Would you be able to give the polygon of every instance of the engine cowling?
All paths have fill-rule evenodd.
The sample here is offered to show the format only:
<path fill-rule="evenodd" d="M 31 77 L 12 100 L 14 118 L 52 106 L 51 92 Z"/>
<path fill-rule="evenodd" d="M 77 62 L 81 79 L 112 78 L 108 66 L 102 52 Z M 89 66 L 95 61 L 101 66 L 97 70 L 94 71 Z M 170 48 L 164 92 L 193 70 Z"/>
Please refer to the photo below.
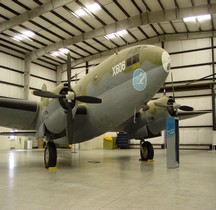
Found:
<path fill-rule="evenodd" d="M 60 134 L 65 133 L 65 131 L 67 127 L 67 116 L 68 104 L 68 100 L 64 97 L 61 98 L 45 99 L 48 100 L 47 106 L 42 107 L 43 111 L 42 110 L 44 120 L 44 124 L 46 132 L 53 136 L 57 136 Z M 68 92 L 68 89 L 67 84 L 61 84 L 53 91 L 54 93 L 66 96 Z M 72 106 L 71 107 L 73 116 L 74 114 L 75 116 L 76 108 L 76 102 L 74 99 L 73 101 L 71 101 Z M 74 92 L 73 89 L 72 92 Z"/>

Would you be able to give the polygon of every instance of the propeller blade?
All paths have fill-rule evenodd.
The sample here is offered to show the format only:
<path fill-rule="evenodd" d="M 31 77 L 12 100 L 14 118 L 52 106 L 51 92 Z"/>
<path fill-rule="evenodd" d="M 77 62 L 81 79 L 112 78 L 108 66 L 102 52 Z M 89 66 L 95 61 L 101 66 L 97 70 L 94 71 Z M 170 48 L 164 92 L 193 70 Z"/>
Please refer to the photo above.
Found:
<path fill-rule="evenodd" d="M 72 90 L 71 85 L 71 57 L 69 52 L 67 55 L 67 77 L 68 87 L 68 91 L 71 91 Z"/>
<path fill-rule="evenodd" d="M 48 91 L 37 90 L 32 92 L 33 95 L 42 97 L 47 98 L 63 98 L 66 96 L 62 95 L 61 95 Z"/>
<path fill-rule="evenodd" d="M 166 108 L 173 107 L 175 109 L 179 109 L 183 111 L 193 111 L 194 110 L 193 107 L 188 106 L 184 105 L 181 106 L 180 104 L 175 104 L 177 103 L 170 105 L 168 105 L 157 102 L 154 102 L 155 106 L 162 107 L 162 108 Z"/>
<path fill-rule="evenodd" d="M 98 98 L 90 96 L 77 96 L 76 99 L 77 100 L 81 102 L 88 103 L 92 103 L 97 104 L 98 103 L 102 103 L 102 100 Z"/>
<path fill-rule="evenodd" d="M 67 118 L 67 132 L 68 142 L 69 144 L 73 144 L 73 123 L 72 108 L 72 103 L 70 102 L 68 103 Z"/>
<path fill-rule="evenodd" d="M 193 111 L 194 110 L 193 107 L 188 106 L 184 105 L 182 106 L 180 106 L 179 109 L 183 111 Z"/>

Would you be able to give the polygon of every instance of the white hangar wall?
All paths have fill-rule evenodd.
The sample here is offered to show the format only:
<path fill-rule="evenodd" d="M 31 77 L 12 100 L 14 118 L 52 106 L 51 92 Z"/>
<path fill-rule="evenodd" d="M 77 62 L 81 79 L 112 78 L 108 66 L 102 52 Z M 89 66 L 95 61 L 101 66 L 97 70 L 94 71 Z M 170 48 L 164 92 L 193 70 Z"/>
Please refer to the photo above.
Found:
<path fill-rule="evenodd" d="M 1 73 L 0 78 L 0 97 L 7 97 L 23 99 L 24 97 L 24 71 L 25 61 L 22 59 L 17 58 L 3 53 L 0 53 L 0 69 Z M 51 90 L 56 86 L 56 71 L 31 63 L 30 89 L 29 96 L 30 100 L 38 100 L 33 96 L 32 98 L 31 90 L 36 89 L 41 89 L 41 88 L 44 83 L 46 84 L 48 89 Z"/>
<path fill-rule="evenodd" d="M 5 97 L 23 99 L 24 97 L 24 74 L 25 60 L 5 54 L 0 52 L 0 97 Z M 48 90 L 52 90 L 56 85 L 56 71 L 31 63 L 30 89 L 29 94 L 29 100 L 39 101 L 41 98 L 31 95 L 31 91 L 35 89 L 40 89 L 44 83 L 47 85 Z M 0 136 L 0 150 L 8 150 L 11 148 L 21 148 L 24 143 L 24 141 L 28 139 L 28 137 L 15 137 L 14 141 L 5 136 Z M 0 132 L 6 132 L 10 131 L 10 129 L 0 127 Z"/>

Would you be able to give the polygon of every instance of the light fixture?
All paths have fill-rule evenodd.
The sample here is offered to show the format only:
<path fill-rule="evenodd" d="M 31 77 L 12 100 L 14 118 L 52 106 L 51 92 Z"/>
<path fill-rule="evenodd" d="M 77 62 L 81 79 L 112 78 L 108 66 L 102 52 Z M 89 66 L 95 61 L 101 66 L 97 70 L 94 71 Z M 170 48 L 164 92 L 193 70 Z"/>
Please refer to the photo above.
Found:
<path fill-rule="evenodd" d="M 51 56 L 56 57 L 61 55 L 66 56 L 66 55 L 69 51 L 69 49 L 65 48 L 61 48 L 57 51 L 53 51 L 51 54 Z"/>
<path fill-rule="evenodd" d="M 187 17 L 183 18 L 184 22 L 196 22 L 196 16 L 191 16 L 193 17 Z"/>
<path fill-rule="evenodd" d="M 76 16 L 81 17 L 87 14 L 84 9 L 80 9 L 76 11 L 75 12 Z"/>
<path fill-rule="evenodd" d="M 195 16 L 187 17 L 183 18 L 183 21 L 186 22 L 198 22 L 196 21 L 201 22 L 208 20 L 212 19 L 211 18 L 211 15 L 209 14 L 205 15 L 203 15 Z"/>
<path fill-rule="evenodd" d="M 14 131 L 12 129 L 10 132 L 10 137 L 9 135 L 10 140 L 15 140 Z"/>
<path fill-rule="evenodd" d="M 64 54 L 67 54 L 69 51 L 69 49 L 65 48 L 60 48 L 59 51 Z"/>
<path fill-rule="evenodd" d="M 16 41 L 20 41 L 24 39 L 21 35 L 16 35 L 13 37 L 11 38 Z"/>
<path fill-rule="evenodd" d="M 120 36 L 122 36 L 128 33 L 127 30 L 123 29 L 125 30 L 118 31 L 116 34 Z"/>
<path fill-rule="evenodd" d="M 60 56 L 59 55 L 61 54 L 57 51 L 55 51 L 50 54 L 54 57 Z"/>
<path fill-rule="evenodd" d="M 28 37 L 31 37 L 35 35 L 35 33 L 31 31 L 25 31 L 21 33 Z"/>
<path fill-rule="evenodd" d="M 23 31 L 23 32 L 12 37 L 12 39 L 16 40 L 17 41 L 25 40 L 26 39 L 31 41 L 33 40 L 29 38 L 35 35 L 35 33 L 34 32 L 27 30 L 29 31 Z"/>
<path fill-rule="evenodd" d="M 71 12 L 74 16 L 78 18 L 83 16 L 88 15 L 86 14 L 93 15 L 91 14 L 99 10 L 100 9 L 101 9 L 100 5 L 97 3 L 92 3 L 94 4 L 87 5 L 87 6 L 75 11 L 76 12 Z"/>
<path fill-rule="evenodd" d="M 203 15 L 197 16 L 198 21 L 201 22 L 206 20 L 210 20 L 211 19 L 211 15 L 209 14 L 205 15 Z"/>
<path fill-rule="evenodd" d="M 112 33 L 105 36 L 105 38 L 109 40 L 110 39 L 116 38 L 115 33 Z"/>
<path fill-rule="evenodd" d="M 128 33 L 127 30 L 123 29 L 125 30 L 117 31 L 119 32 L 109 34 L 105 36 L 104 37 L 109 40 L 110 39 L 111 39 L 125 35 Z"/>
<path fill-rule="evenodd" d="M 101 9 L 100 5 L 98 3 L 94 3 L 85 7 L 87 8 L 85 9 L 89 10 L 89 11 L 94 13 L 95 12 L 100 9 Z"/>

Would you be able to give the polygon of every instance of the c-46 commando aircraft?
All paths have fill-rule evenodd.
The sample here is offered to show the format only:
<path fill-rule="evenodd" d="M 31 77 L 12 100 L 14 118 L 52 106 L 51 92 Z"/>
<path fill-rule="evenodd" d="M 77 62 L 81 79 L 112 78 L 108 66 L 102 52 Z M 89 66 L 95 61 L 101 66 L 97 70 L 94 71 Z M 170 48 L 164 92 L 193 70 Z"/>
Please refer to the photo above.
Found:
<path fill-rule="evenodd" d="M 62 83 L 55 88 L 52 93 L 46 90 L 34 91 L 33 94 L 42 97 L 41 103 L 30 101 L 4 98 L 0 98 L 0 126 L 34 132 L 37 138 L 45 138 L 46 144 L 44 155 L 45 168 L 56 166 L 57 158 L 57 153 L 56 144 L 60 139 L 69 144 L 84 142 L 109 131 L 122 131 L 127 132 L 130 138 L 137 139 L 141 139 L 141 146 L 140 153 L 143 160 L 153 159 L 154 151 L 150 142 L 143 139 L 156 136 L 165 128 L 166 115 L 175 115 L 176 109 L 180 109 L 190 112 L 194 109 L 187 106 L 181 106 L 176 104 L 174 98 L 165 96 L 153 101 L 150 101 L 164 83 L 169 73 L 171 59 L 168 53 L 163 49 L 159 47 L 148 45 L 138 45 L 126 49 L 113 55 L 98 65 L 76 84 L 71 87 L 71 59 L 69 54 L 67 60 L 67 82 Z M 195 115 L 200 113 L 194 112 Z"/>

